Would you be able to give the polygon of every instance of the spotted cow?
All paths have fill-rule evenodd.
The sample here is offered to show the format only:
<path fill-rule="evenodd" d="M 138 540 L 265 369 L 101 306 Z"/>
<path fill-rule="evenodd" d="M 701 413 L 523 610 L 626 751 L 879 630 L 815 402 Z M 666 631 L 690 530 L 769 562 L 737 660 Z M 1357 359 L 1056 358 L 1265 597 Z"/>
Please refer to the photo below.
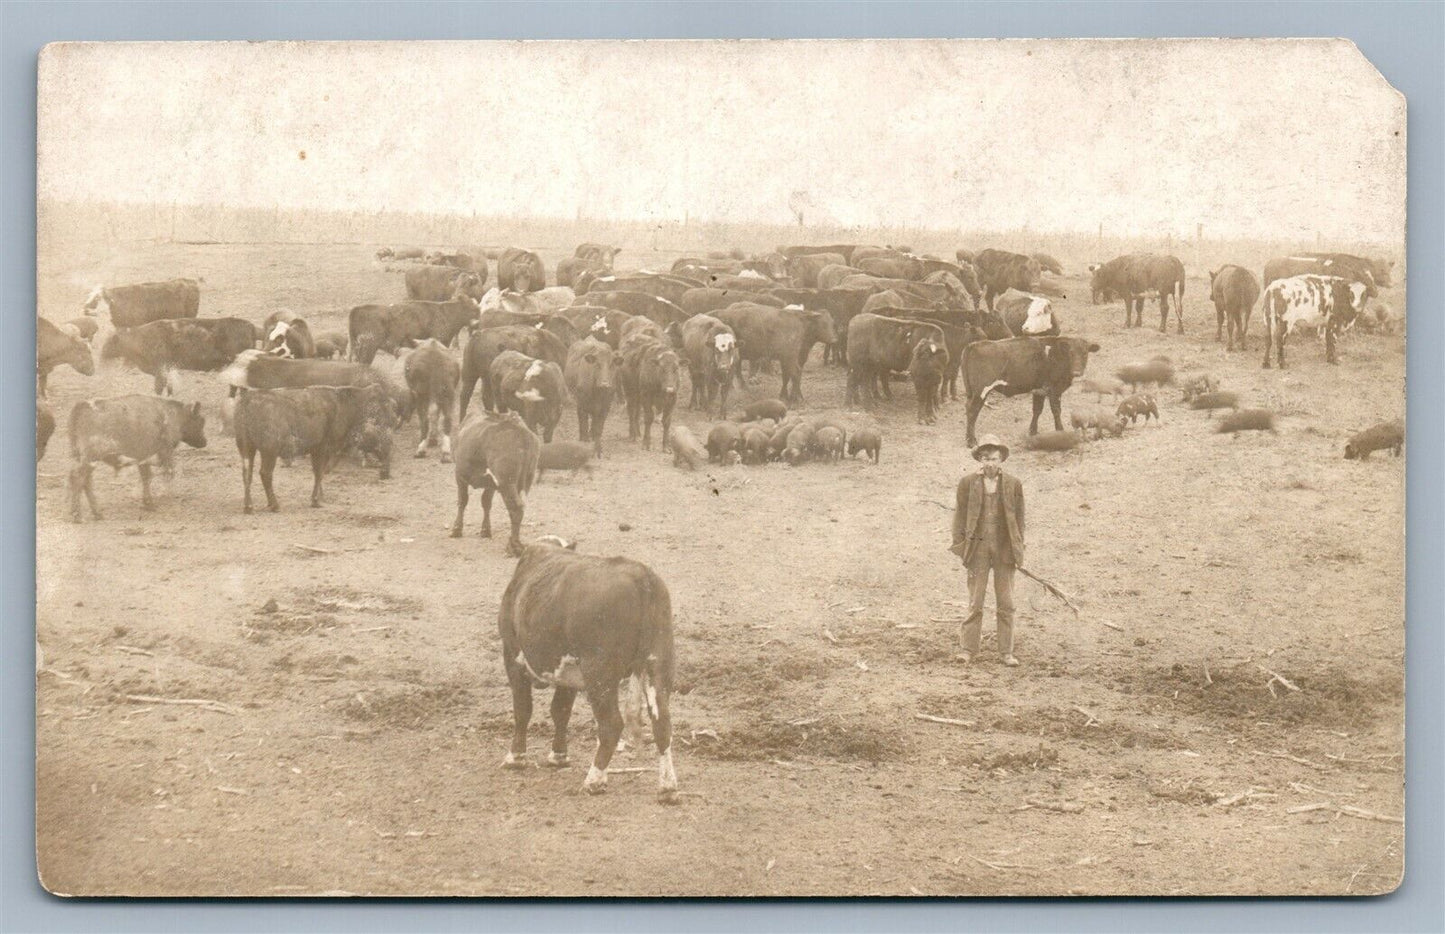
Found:
<path fill-rule="evenodd" d="M 1353 322 L 1364 305 L 1368 288 L 1365 283 L 1334 276 L 1300 275 L 1272 281 L 1265 291 L 1262 305 L 1265 327 L 1265 349 L 1263 368 L 1270 368 L 1270 350 L 1275 348 L 1279 367 L 1285 368 L 1284 346 L 1288 336 L 1298 330 L 1307 329 L 1323 332 L 1327 363 L 1338 363 L 1335 352 L 1335 334 Z"/>

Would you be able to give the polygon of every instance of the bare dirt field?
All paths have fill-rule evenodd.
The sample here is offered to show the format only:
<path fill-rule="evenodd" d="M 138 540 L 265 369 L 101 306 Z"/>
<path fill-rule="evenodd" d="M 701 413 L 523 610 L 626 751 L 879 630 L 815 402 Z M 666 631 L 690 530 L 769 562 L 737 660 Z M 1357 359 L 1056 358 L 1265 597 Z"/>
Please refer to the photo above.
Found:
<path fill-rule="evenodd" d="M 1392 891 L 1403 872 L 1404 462 L 1381 453 L 1360 464 L 1340 457 L 1349 433 L 1404 412 L 1404 338 L 1348 335 L 1333 367 L 1311 337 L 1290 343 L 1290 369 L 1262 371 L 1258 315 L 1245 354 L 1216 345 L 1205 270 L 1190 269 L 1184 335 L 1123 327 L 1121 305 L 1090 306 L 1086 280 L 1075 274 L 1059 307 L 1066 331 L 1097 340 L 1091 375 L 1163 352 L 1187 375 L 1209 371 L 1247 400 L 1281 413 L 1279 434 L 1219 435 L 1170 388 L 1160 392 L 1162 420 L 1062 455 L 1026 452 L 1027 396 L 985 410 L 978 427 L 1016 445 L 1007 466 L 1027 491 L 1030 565 L 1075 598 L 1080 616 L 1020 578 L 1016 670 L 997 663 L 988 614 L 983 658 L 967 669 L 951 660 L 966 599 L 963 569 L 947 549 L 954 484 L 968 469 L 962 402 L 946 406 L 936 426 L 915 425 L 913 388 L 899 383 L 895 402 L 865 413 L 844 407 L 844 374 L 813 356 L 803 378 L 804 408 L 883 428 L 882 462 L 675 470 L 668 455 L 627 442 L 625 416 L 608 420 L 606 455 L 591 477 L 549 474 L 529 498 L 523 539 L 560 533 L 589 551 L 648 562 L 672 589 L 681 693 L 673 701 L 681 806 L 658 805 L 651 749 L 619 756 L 607 795 L 581 794 L 582 769 L 501 771 L 512 716 L 495 626 L 498 601 L 514 566 L 499 539 L 480 540 L 475 498 L 464 539 L 447 537 L 456 504 L 452 467 L 410 457 L 416 422 L 399 432 L 392 479 L 345 461 L 327 478 L 325 507 L 308 509 L 309 469 L 277 470 L 281 513 L 242 514 L 237 451 L 216 417 L 226 391 L 212 374 L 185 374 L 180 397 L 204 401 L 210 446 L 181 450 L 156 512 L 143 515 L 135 471 L 95 473 L 105 521 L 70 524 L 66 504 L 68 408 L 81 398 L 149 391 L 149 376 L 102 367 L 92 379 L 61 368 L 49 380 L 60 428 L 38 470 L 37 842 L 42 880 L 52 892 L 97 895 L 633 895 L 1362 894 Z M 342 327 L 351 304 L 403 296 L 401 274 L 377 264 L 369 246 L 135 244 L 105 248 L 41 247 L 40 314 L 61 322 L 76 315 L 91 285 L 201 275 L 203 315 L 262 316 L 288 306 L 322 327 Z M 594 741 L 591 714 L 578 702 L 572 762 L 586 763 Z M 618 268 L 668 263 L 676 254 L 622 254 Z M 531 749 L 543 750 L 551 732 L 540 695 Z M 775 377 L 760 377 L 737 403 L 775 395 Z M 680 407 L 677 418 L 704 435 L 707 419 Z M 577 435 L 570 410 L 559 436 Z"/>

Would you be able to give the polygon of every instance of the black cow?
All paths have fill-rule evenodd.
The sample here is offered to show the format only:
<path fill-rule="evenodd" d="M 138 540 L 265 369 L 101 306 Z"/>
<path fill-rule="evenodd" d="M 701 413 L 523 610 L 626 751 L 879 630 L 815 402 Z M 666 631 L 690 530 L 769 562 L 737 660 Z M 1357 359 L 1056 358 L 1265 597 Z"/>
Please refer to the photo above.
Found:
<path fill-rule="evenodd" d="M 639 292 L 621 291 L 592 291 L 586 293 L 586 304 L 616 309 L 635 316 L 644 316 L 665 328 L 669 325 L 685 321 L 690 315 L 675 303 L 664 298 Z"/>
<path fill-rule="evenodd" d="M 846 399 L 849 406 L 861 402 L 862 389 L 865 385 L 873 402 L 879 398 L 879 384 L 885 398 L 891 400 L 890 373 L 908 370 L 915 346 L 922 340 L 931 339 L 941 346 L 946 345 L 940 327 L 922 322 L 867 313 L 855 317 L 849 324 L 849 367 Z"/>
<path fill-rule="evenodd" d="M 660 414 L 664 439 L 668 435 L 680 380 L 680 364 L 676 353 L 655 336 L 643 333 L 626 338 L 621 345 L 619 367 L 629 420 L 629 440 L 638 440 L 640 422 L 643 446 L 650 450 L 650 431 L 655 415 Z"/>
<path fill-rule="evenodd" d="M 460 366 L 456 360 L 440 342 L 430 339 L 423 342 L 405 358 L 404 376 L 412 397 L 412 407 L 419 418 L 420 438 L 414 457 L 424 457 L 427 448 L 441 443 L 441 463 L 451 462 L 451 436 L 453 429 L 453 414 L 460 377 Z M 436 406 L 437 412 L 435 419 L 430 418 L 430 408 Z"/>
<path fill-rule="evenodd" d="M 819 311 L 828 314 L 832 321 L 836 341 L 825 348 L 824 362 L 847 366 L 847 328 L 853 317 L 860 314 L 873 293 L 861 290 L 837 288 L 833 289 L 775 289 L 771 296 L 790 305 L 799 305 L 808 311 Z M 761 297 L 753 303 L 762 304 Z"/>
<path fill-rule="evenodd" d="M 574 257 L 582 259 L 593 259 L 601 263 L 604 268 L 610 270 L 614 267 L 615 257 L 621 248 L 593 242 L 586 242 L 579 245 L 574 252 Z"/>
<path fill-rule="evenodd" d="M 593 336 L 575 343 L 569 350 L 564 375 L 568 388 L 576 402 L 579 440 L 592 442 L 595 455 L 601 457 L 603 430 L 612 403 L 614 376 L 614 354 L 610 346 Z"/>
<path fill-rule="evenodd" d="M 497 284 L 501 289 L 521 292 L 538 291 L 546 287 L 545 268 L 540 257 L 536 253 L 515 248 L 508 248 L 502 252 L 498 260 Z"/>
<path fill-rule="evenodd" d="M 476 330 L 467 342 L 462 359 L 460 408 L 461 418 L 465 419 L 468 406 L 478 380 L 482 380 L 482 401 L 485 408 L 491 410 L 495 408 L 495 386 L 490 380 L 491 364 L 498 355 L 510 349 L 531 357 L 548 361 L 560 366 L 566 364 L 567 348 L 557 337 L 547 330 L 527 326 L 511 325 Z"/>
<path fill-rule="evenodd" d="M 789 302 L 775 293 L 742 292 L 735 290 L 702 287 L 686 290 L 678 303 L 686 315 L 709 314 L 739 302 L 748 302 L 776 307 L 784 307 Z M 798 291 L 796 290 L 777 290 L 781 291 Z"/>
<path fill-rule="evenodd" d="M 713 315 L 732 329 L 738 340 L 740 359 L 755 361 L 777 359 L 782 373 L 782 387 L 778 395 L 789 403 L 802 401 L 801 376 L 805 361 L 815 343 L 832 344 L 837 337 L 831 316 L 820 311 L 809 311 L 796 306 L 780 309 L 753 303 L 738 303 Z"/>
<path fill-rule="evenodd" d="M 693 280 L 680 277 L 656 275 L 633 274 L 621 276 L 607 275 L 590 279 L 585 294 L 590 296 L 594 293 L 621 292 L 636 292 L 664 299 L 678 305 L 685 292 L 697 287 Z M 605 302 L 596 302 L 589 298 L 589 304 L 605 304 Z"/>
<path fill-rule="evenodd" d="M 711 405 L 715 395 L 720 394 L 718 417 L 725 418 L 729 392 L 739 360 L 736 336 L 729 326 L 709 315 L 696 315 L 682 326 L 683 349 L 691 379 L 692 393 L 689 407 L 696 409 Z"/>
<path fill-rule="evenodd" d="M 253 512 L 251 488 L 256 456 L 260 454 L 262 483 L 269 511 L 276 512 L 280 506 L 272 488 L 276 459 L 310 455 L 313 474 L 311 507 L 320 507 L 323 474 L 344 452 L 353 447 L 375 455 L 383 465 L 381 476 L 384 480 L 389 474 L 392 417 L 391 404 L 382 386 L 315 386 L 304 388 L 246 391 L 235 401 L 234 430 L 243 473 L 243 511 Z"/>
<path fill-rule="evenodd" d="M 500 492 L 511 522 L 511 532 L 506 549 L 507 556 L 521 555 L 520 528 L 524 517 L 525 497 L 534 482 L 540 455 L 541 441 L 515 413 L 500 415 L 478 413 L 463 423 L 457 435 L 455 447 L 455 475 L 457 487 L 457 513 L 450 533 L 453 538 L 462 538 L 464 515 L 472 488 L 481 489 L 484 514 L 480 536 L 491 538 L 490 514 L 494 494 Z"/>
<path fill-rule="evenodd" d="M 1126 314 L 1125 328 L 1142 326 L 1142 311 L 1146 295 L 1153 293 L 1158 295 L 1161 315 L 1160 333 L 1166 332 L 1170 297 L 1174 298 L 1178 333 L 1183 334 L 1182 308 L 1185 285 L 1185 272 L 1182 262 L 1171 255 L 1131 254 L 1116 258 L 1104 264 L 1091 267 L 1091 288 L 1094 304 L 1115 296 L 1124 299 Z"/>
<path fill-rule="evenodd" d="M 514 735 L 503 768 L 523 768 L 534 687 L 554 688 L 551 712 L 555 731 L 548 763 L 560 767 L 568 762 L 567 728 L 577 690 L 585 690 L 597 725 L 598 746 L 582 787 L 593 795 L 606 790 L 607 770 L 625 726 L 618 699 L 619 683 L 628 678 L 650 718 L 659 761 L 659 800 L 675 804 L 678 787 L 671 751 L 670 699 L 674 672 L 674 643 L 670 595 L 664 582 L 647 566 L 627 558 L 578 555 L 571 544 L 550 536 L 526 548 L 503 597 L 498 617 L 503 659 L 513 697 Z"/>
<path fill-rule="evenodd" d="M 168 474 L 173 471 L 174 449 L 182 442 L 196 448 L 205 448 L 204 421 L 199 402 L 190 404 L 143 395 L 128 395 L 123 397 L 77 402 L 70 412 L 68 427 L 73 463 L 69 476 L 69 503 L 72 522 L 82 522 L 80 499 L 83 491 L 94 519 L 102 519 L 91 482 L 95 461 L 104 462 L 116 470 L 131 463 L 136 463 L 142 484 L 142 503 L 145 510 L 155 509 L 150 487 L 152 459 Z"/>
<path fill-rule="evenodd" d="M 994 307 L 994 298 L 1011 288 L 1026 292 L 1032 291 L 1037 285 L 1041 276 L 1041 268 L 1038 260 L 1026 255 L 993 249 L 985 249 L 978 252 L 972 260 L 982 288 L 984 303 L 991 311 Z"/>
<path fill-rule="evenodd" d="M 102 361 L 118 360 L 152 376 L 154 393 L 172 393 L 170 378 L 175 370 L 210 372 L 221 370 L 246 351 L 254 350 L 259 339 L 258 329 L 251 322 L 236 318 L 198 319 L 164 319 L 136 327 L 117 330 L 104 343 L 101 353 Z"/>
<path fill-rule="evenodd" d="M 935 424 L 935 401 L 950 369 L 949 354 L 943 342 L 926 337 L 919 340 L 913 350 L 908 370 L 915 387 L 918 405 L 918 424 Z M 842 455 L 840 443 L 838 453 Z"/>
<path fill-rule="evenodd" d="M 1262 288 L 1267 289 L 1276 280 L 1303 275 L 1329 276 L 1342 278 L 1365 285 L 1365 298 L 1377 297 L 1379 285 L 1388 285 L 1389 265 L 1349 254 L 1307 252 L 1273 258 L 1266 263 L 1263 271 Z M 1375 274 L 1377 270 L 1385 272 L 1386 281 L 1381 283 Z"/>
<path fill-rule="evenodd" d="M 1211 290 L 1210 297 L 1216 309 L 1217 320 L 1216 341 L 1221 341 L 1227 321 L 1228 335 L 1227 352 L 1235 349 L 1236 336 L 1241 351 L 1246 350 L 1246 334 L 1253 307 L 1260 294 L 1260 283 L 1248 269 L 1235 265 L 1226 265 L 1210 273 Z"/>
<path fill-rule="evenodd" d="M 966 441 L 969 448 L 976 444 L 975 423 L 989 393 L 998 391 L 1007 397 L 1032 393 L 1033 407 L 1030 434 L 1035 434 L 1046 397 L 1052 411 L 1056 430 L 1062 431 L 1061 397 L 1075 379 L 1084 374 L 1089 354 L 1099 351 L 1099 345 L 1080 338 L 1053 337 L 1049 338 L 1016 338 L 1000 341 L 980 341 L 969 345 L 964 354 L 964 379 L 968 402 Z"/>
<path fill-rule="evenodd" d="M 94 361 L 90 347 L 84 340 L 63 331 L 47 319 L 37 317 L 37 391 L 40 397 L 47 396 L 47 380 L 51 371 L 62 364 L 69 365 L 79 373 L 88 376 L 94 374 Z"/>
<path fill-rule="evenodd" d="M 108 308 L 114 328 L 138 327 L 157 320 L 185 318 L 194 318 L 198 315 L 200 296 L 198 280 L 183 278 L 123 286 L 101 287 L 94 289 L 83 306 L 86 315 L 93 316 Z"/>

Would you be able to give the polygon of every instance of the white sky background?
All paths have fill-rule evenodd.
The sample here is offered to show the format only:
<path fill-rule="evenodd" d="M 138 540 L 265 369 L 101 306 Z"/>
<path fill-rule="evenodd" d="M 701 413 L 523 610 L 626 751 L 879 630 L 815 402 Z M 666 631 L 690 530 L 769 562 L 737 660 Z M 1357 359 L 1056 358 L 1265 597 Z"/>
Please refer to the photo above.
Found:
<path fill-rule="evenodd" d="M 792 222 L 787 196 L 800 188 L 844 224 L 1089 231 L 1191 235 L 1199 222 L 1210 236 L 1305 237 L 1402 242 L 1405 210 L 1405 102 L 1349 43 L 1335 40 L 928 42 L 97 43 L 50 46 L 40 58 L 39 193 L 41 198 L 522 215 L 594 218 Z"/>

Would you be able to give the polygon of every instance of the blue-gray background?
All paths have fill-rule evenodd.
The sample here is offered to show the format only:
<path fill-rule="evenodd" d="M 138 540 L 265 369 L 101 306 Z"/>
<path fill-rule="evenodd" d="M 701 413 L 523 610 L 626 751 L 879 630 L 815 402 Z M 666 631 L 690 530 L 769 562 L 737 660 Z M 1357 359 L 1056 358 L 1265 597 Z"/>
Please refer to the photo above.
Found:
<path fill-rule="evenodd" d="M 61 900 L 46 895 L 35 880 L 33 695 L 34 521 L 31 453 L 33 348 L 26 327 L 0 346 L 0 438 L 0 489 L 13 490 L 3 507 L 5 621 L 0 629 L 0 931 L 388 931 L 648 929 L 747 930 L 1193 931 L 1445 931 L 1445 865 L 1442 828 L 1442 616 L 1442 454 L 1445 340 L 1442 330 L 1442 177 L 1442 98 L 1445 92 L 1445 3 L 917 3 L 619 3 L 580 1 L 549 3 L 0 3 L 0 128 L 0 309 L 23 326 L 35 302 L 34 151 L 36 55 L 45 42 L 70 40 L 609 38 L 704 38 L 1302 36 L 1349 37 L 1409 101 L 1409 342 L 1407 744 L 1406 878 L 1399 892 L 1384 898 L 1323 900 L 1095 900 L 691 902 L 582 902 L 452 901 L 294 902 Z"/>

